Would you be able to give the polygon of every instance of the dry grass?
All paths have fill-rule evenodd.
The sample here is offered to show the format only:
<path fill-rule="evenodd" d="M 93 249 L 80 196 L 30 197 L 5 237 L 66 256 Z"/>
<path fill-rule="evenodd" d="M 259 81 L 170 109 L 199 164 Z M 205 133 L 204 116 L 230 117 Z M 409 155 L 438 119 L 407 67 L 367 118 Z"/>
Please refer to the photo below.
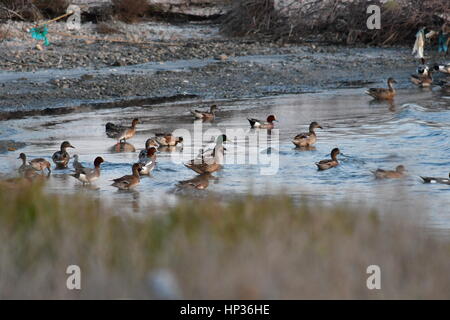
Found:
<path fill-rule="evenodd" d="M 266 37 L 271 39 L 287 41 L 321 40 L 338 43 L 395 44 L 406 42 L 410 43 L 419 28 L 425 26 L 438 30 L 444 22 L 436 14 L 450 14 L 450 7 L 447 0 L 413 0 L 389 1 L 384 4 L 377 0 L 370 1 L 358 0 L 345 2 L 332 0 L 315 0 L 307 1 L 297 8 L 291 7 L 285 9 L 289 14 L 289 18 L 279 14 L 274 8 L 274 0 L 234 0 L 232 10 L 223 21 L 222 32 L 234 36 L 241 36 Z M 365 10 L 371 4 L 379 5 L 381 9 L 381 30 L 369 30 L 366 25 L 368 15 Z"/>
<path fill-rule="evenodd" d="M 328 208 L 316 203 L 303 202 L 298 206 L 290 199 L 282 196 L 260 199 L 235 200 L 225 204 L 214 201 L 186 201 L 160 215 L 150 212 L 144 217 L 118 216 L 114 211 L 98 201 L 80 196 L 45 196 L 39 187 L 24 186 L 22 190 L 0 188 L 0 298 L 154 298 L 160 296 L 165 283 L 155 270 L 164 270 L 173 276 L 180 288 L 179 294 L 184 298 L 267 298 L 271 299 L 302 298 L 450 298 L 450 279 L 447 274 L 450 267 L 450 243 L 431 238 L 408 221 L 387 217 L 382 219 L 373 211 L 350 207 L 345 205 Z M 66 267 L 72 264 L 80 265 L 82 272 L 82 291 L 66 290 Z M 372 264 L 380 265 L 382 274 L 382 290 L 369 291 L 366 287 L 366 267 Z M 148 278 L 160 280 L 164 285 L 150 286 Z"/>
<path fill-rule="evenodd" d="M 33 21 L 39 20 L 43 17 L 40 11 L 34 4 L 32 0 L 0 0 L 0 19 L 15 19 Z"/>
<path fill-rule="evenodd" d="M 147 0 L 112 0 L 113 10 L 118 19 L 127 23 L 133 23 L 137 22 L 143 18 L 148 12 L 150 8 L 149 4 L 148 4 Z"/>
<path fill-rule="evenodd" d="M 69 0 L 34 0 L 33 2 L 36 7 L 43 13 L 47 15 L 49 17 L 53 17 L 61 15 L 65 13 L 66 13 L 67 7 L 69 6 L 70 2 Z"/>

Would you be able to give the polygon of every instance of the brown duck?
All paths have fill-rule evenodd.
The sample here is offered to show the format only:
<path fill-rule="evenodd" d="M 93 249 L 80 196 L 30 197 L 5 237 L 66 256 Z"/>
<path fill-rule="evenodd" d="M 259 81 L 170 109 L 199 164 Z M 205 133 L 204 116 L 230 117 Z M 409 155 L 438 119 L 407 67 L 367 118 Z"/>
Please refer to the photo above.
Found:
<path fill-rule="evenodd" d="M 318 170 L 326 170 L 335 167 L 339 165 L 339 163 L 337 159 L 337 155 L 340 154 L 340 150 L 338 148 L 334 148 L 331 152 L 331 159 L 322 160 L 316 163 L 315 163 L 318 168 Z"/>
<path fill-rule="evenodd" d="M 220 135 L 216 140 L 216 145 L 210 154 L 201 153 L 201 155 L 195 159 L 192 160 L 185 164 L 186 167 L 200 174 L 211 173 L 219 170 L 223 167 L 224 157 L 224 151 L 226 150 L 222 144 L 222 143 L 226 141 L 226 135 Z"/>
<path fill-rule="evenodd" d="M 138 163 L 136 163 L 132 165 L 132 175 L 126 175 L 116 179 L 113 179 L 114 183 L 111 185 L 121 190 L 128 190 L 134 187 L 139 184 L 140 180 L 139 173 L 141 171 L 142 165 Z"/>
<path fill-rule="evenodd" d="M 372 88 L 368 89 L 365 93 L 371 96 L 375 99 L 382 100 L 390 100 L 394 98 L 396 94 L 396 92 L 393 86 L 393 84 L 397 83 L 391 76 L 387 81 L 388 88 Z"/>
<path fill-rule="evenodd" d="M 27 168 L 28 165 L 35 169 L 36 171 L 40 171 L 43 173 L 46 168 L 47 170 L 50 175 L 51 171 L 51 163 L 43 158 L 37 158 L 33 159 L 27 163 L 27 159 L 25 154 L 21 152 L 18 159 L 22 159 L 22 164 L 20 168 L 19 167 L 19 172 L 20 172 Z"/>
<path fill-rule="evenodd" d="M 171 134 L 171 133 L 157 133 L 155 139 L 156 141 L 159 145 L 164 146 L 175 146 L 178 144 L 183 142 L 183 138 L 181 137 L 176 137 Z"/>
<path fill-rule="evenodd" d="M 117 139 L 120 142 L 126 142 L 126 141 L 134 136 L 136 132 L 136 126 L 139 122 L 139 121 L 136 117 L 132 122 L 131 127 L 126 127 L 108 122 L 105 126 L 106 130 L 106 133 L 108 137 Z"/>
<path fill-rule="evenodd" d="M 65 141 L 61 144 L 60 149 L 60 151 L 55 152 L 52 157 L 52 159 L 55 164 L 57 168 L 67 168 L 67 166 L 70 160 L 70 156 L 66 150 L 68 148 L 76 148 L 67 141 Z"/>
<path fill-rule="evenodd" d="M 378 180 L 379 179 L 386 179 L 397 178 L 401 178 L 405 177 L 406 168 L 402 165 L 398 165 L 395 170 L 389 170 L 377 169 L 376 171 L 372 171 L 372 172 Z"/>
<path fill-rule="evenodd" d="M 309 126 L 309 132 L 305 133 L 301 133 L 295 136 L 292 142 L 298 147 L 308 147 L 313 145 L 316 143 L 317 137 L 315 131 L 316 127 L 317 128 L 323 129 L 322 128 L 318 123 L 314 121 Z"/>

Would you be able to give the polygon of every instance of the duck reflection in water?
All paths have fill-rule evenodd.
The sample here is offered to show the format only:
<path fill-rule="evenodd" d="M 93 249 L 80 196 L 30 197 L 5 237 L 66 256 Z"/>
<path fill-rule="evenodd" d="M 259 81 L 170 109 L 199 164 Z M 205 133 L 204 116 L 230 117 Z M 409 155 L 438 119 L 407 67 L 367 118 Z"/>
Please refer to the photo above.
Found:
<path fill-rule="evenodd" d="M 220 180 L 216 177 L 209 173 L 202 173 L 204 174 L 200 174 L 195 177 L 191 179 L 179 181 L 177 185 L 176 184 L 177 188 L 182 189 L 188 189 L 186 188 L 193 189 L 203 190 L 209 187 L 209 181 L 212 180 L 216 183 Z"/>
<path fill-rule="evenodd" d="M 112 153 L 121 153 L 136 152 L 136 148 L 131 144 L 127 142 L 119 142 L 117 143 L 111 147 L 110 147 L 109 151 Z"/>

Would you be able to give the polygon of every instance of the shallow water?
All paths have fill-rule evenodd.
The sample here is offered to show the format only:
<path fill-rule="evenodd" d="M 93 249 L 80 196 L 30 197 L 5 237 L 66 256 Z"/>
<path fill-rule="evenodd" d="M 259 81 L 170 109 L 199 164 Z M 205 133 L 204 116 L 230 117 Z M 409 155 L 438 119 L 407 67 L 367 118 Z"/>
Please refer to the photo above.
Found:
<path fill-rule="evenodd" d="M 198 108 L 200 103 L 196 101 L 171 104 L 104 110 L 58 116 L 41 116 L 2 122 L 1 129 L 3 138 L 26 142 L 28 146 L 18 151 L 0 155 L 0 173 L 13 174 L 21 162 L 15 158 L 23 151 L 30 157 L 44 157 L 50 159 L 63 140 L 69 140 L 77 149 L 68 151 L 72 154 L 78 153 L 83 164 L 92 166 L 93 158 L 101 155 L 106 161 L 102 166 L 102 175 L 93 188 L 83 188 L 77 180 L 67 175 L 72 169 L 54 171 L 47 185 L 49 192 L 60 193 L 85 192 L 101 198 L 119 202 L 124 211 L 144 215 L 149 205 L 174 203 L 179 195 L 200 196 L 211 193 L 224 197 L 237 195 L 250 191 L 257 195 L 265 195 L 282 191 L 298 198 L 318 199 L 331 204 L 338 200 L 361 203 L 384 210 L 392 207 L 425 212 L 423 224 L 428 227 L 445 231 L 450 229 L 450 185 L 429 185 L 421 183 L 420 175 L 447 177 L 450 170 L 450 110 L 450 98 L 438 90 L 400 90 L 394 105 L 371 102 L 362 89 L 346 89 L 337 91 L 275 97 L 254 100 L 216 101 L 220 108 L 215 122 L 202 124 L 201 132 L 216 130 L 211 137 L 202 138 L 201 134 L 194 134 L 194 123 L 188 109 Z M 145 140 L 156 132 L 170 132 L 183 129 L 184 145 L 170 152 L 162 151 L 158 152 L 158 165 L 151 177 L 144 177 L 133 192 L 119 192 L 111 185 L 111 179 L 130 173 L 130 164 L 137 159 L 138 152 L 143 148 Z M 180 191 L 176 186 L 178 181 L 194 178 L 197 174 L 180 164 L 197 154 L 199 148 L 220 132 L 227 133 L 228 138 L 225 169 L 215 174 L 206 190 L 192 192 Z M 109 121 L 127 124 L 135 117 L 139 117 L 138 134 L 128 142 L 135 147 L 136 152 L 114 153 L 115 140 L 105 137 L 104 124 Z M 279 121 L 271 135 L 261 137 L 268 145 L 246 144 L 246 134 L 256 134 L 264 130 L 249 130 L 247 117 L 263 118 L 274 113 Z M 297 150 L 291 142 L 292 137 L 306 130 L 312 120 L 318 121 L 324 128 L 317 130 L 318 140 L 315 150 Z M 406 165 L 409 177 L 398 181 L 376 181 L 370 171 L 379 168 L 392 169 L 399 164 Z M 329 151 L 338 146 L 342 153 L 340 166 L 323 172 L 318 172 L 314 163 L 319 160 L 329 158 Z M 274 174 L 263 175 L 261 169 L 267 170 L 268 164 L 248 163 L 255 159 L 271 161 Z M 239 135 L 233 137 L 231 129 L 243 129 Z M 238 164 L 231 160 L 235 156 L 246 163 Z"/>

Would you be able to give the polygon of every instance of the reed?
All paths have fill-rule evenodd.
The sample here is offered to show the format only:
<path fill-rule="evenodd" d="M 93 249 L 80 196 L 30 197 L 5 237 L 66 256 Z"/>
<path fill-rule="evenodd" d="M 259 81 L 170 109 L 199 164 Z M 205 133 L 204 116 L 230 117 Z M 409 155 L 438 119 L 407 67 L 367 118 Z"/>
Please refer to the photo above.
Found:
<path fill-rule="evenodd" d="M 138 217 L 121 215 L 110 205 L 83 195 L 60 196 L 45 194 L 40 185 L 12 185 L 4 183 L 0 190 L 0 298 L 62 299 L 91 298 L 161 298 L 218 299 L 222 298 L 259 299 L 341 298 L 345 299 L 414 298 L 450 298 L 450 292 L 450 241 L 432 237 L 407 217 L 413 213 L 380 216 L 373 210 L 342 204 L 331 207 L 315 202 L 302 201 L 296 204 L 291 198 L 281 195 L 262 199 L 250 196 L 226 202 L 211 200 L 182 200 L 177 206 L 164 208 L 162 213 L 151 210 Z M 82 289 L 71 291 L 66 288 L 66 267 L 73 264 L 80 266 L 82 273 Z M 382 273 L 381 290 L 368 290 L 366 286 L 366 267 L 373 264 L 379 265 Z"/>

